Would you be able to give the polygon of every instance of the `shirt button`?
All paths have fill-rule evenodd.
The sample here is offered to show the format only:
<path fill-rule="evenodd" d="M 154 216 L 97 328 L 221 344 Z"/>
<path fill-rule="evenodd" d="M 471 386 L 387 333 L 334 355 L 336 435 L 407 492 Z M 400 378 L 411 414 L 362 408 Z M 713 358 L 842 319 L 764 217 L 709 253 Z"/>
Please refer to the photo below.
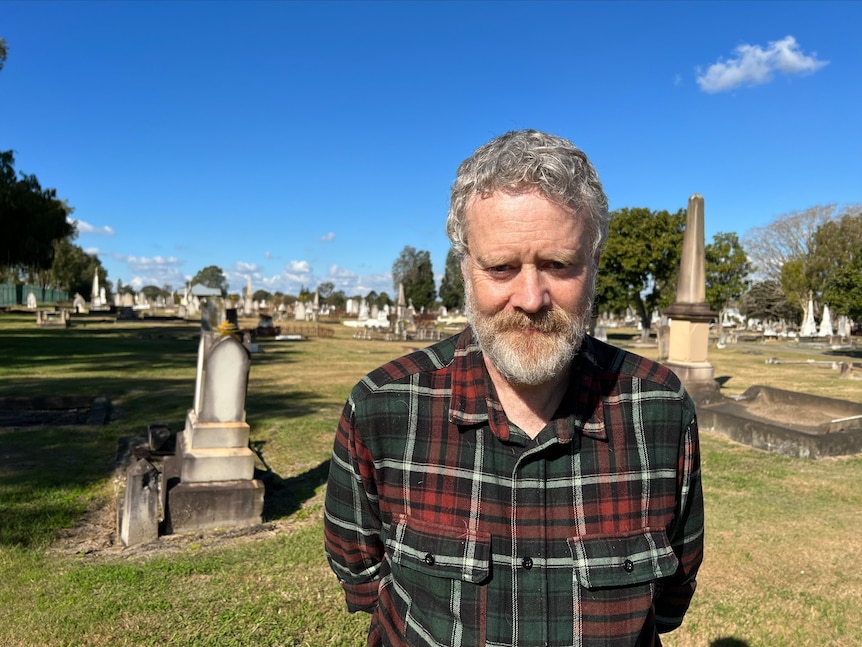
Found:
<path fill-rule="evenodd" d="M 634 569 L 634 564 L 630 559 L 626 559 L 623 564 L 623 567 L 626 572 L 631 573 Z"/>
<path fill-rule="evenodd" d="M 522 561 L 522 565 L 524 569 L 529 570 L 533 567 L 533 560 L 529 557 L 524 557 Z"/>
<path fill-rule="evenodd" d="M 427 565 L 432 566 L 435 564 L 435 558 L 433 554 L 429 552 L 425 555 L 424 560 Z"/>

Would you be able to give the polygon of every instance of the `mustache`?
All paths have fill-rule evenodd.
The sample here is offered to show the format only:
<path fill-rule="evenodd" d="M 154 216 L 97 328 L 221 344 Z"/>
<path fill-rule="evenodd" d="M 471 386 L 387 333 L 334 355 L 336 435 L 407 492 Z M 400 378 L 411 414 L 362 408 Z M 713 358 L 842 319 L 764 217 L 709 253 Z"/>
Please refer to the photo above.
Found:
<path fill-rule="evenodd" d="M 547 334 L 567 333 L 570 329 L 572 318 L 565 312 L 557 308 L 552 308 L 535 313 L 528 313 L 521 311 L 502 311 L 492 317 L 494 328 L 499 332 L 516 332 L 532 330 Z"/>

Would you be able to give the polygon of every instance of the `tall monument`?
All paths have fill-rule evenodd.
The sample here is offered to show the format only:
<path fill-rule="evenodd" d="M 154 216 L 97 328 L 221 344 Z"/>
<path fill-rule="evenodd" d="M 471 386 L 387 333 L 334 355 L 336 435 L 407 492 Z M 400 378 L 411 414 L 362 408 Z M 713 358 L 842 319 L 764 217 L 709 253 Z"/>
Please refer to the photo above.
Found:
<path fill-rule="evenodd" d="M 707 359 L 709 340 L 709 324 L 717 317 L 706 302 L 705 291 L 704 199 L 700 194 L 694 194 L 689 198 L 676 298 L 674 304 L 663 312 L 671 319 L 667 364 L 680 378 L 695 399 L 707 398 L 718 392 L 718 385 L 714 379 L 714 369 Z"/>

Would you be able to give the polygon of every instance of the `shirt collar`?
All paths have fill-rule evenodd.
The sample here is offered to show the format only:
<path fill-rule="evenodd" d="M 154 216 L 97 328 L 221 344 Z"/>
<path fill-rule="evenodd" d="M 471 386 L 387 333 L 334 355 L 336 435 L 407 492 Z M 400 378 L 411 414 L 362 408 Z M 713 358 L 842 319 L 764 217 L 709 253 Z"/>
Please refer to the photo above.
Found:
<path fill-rule="evenodd" d="M 469 325 L 458 338 L 452 365 L 452 380 L 449 421 L 463 428 L 487 423 L 495 435 L 503 441 L 509 441 L 509 425 L 490 379 L 482 353 Z M 579 352 L 573 361 L 568 391 L 553 419 L 560 442 L 570 442 L 577 433 L 599 440 L 607 440 L 602 400 L 603 384 L 606 380 L 601 379 L 602 372 L 597 365 L 592 338 L 586 337 Z"/>

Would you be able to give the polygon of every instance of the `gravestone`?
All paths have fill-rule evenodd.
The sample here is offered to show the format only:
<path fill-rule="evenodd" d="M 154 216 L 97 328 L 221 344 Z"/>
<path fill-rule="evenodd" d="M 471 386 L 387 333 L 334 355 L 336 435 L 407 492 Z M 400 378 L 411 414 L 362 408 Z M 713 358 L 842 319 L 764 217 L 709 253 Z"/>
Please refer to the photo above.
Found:
<path fill-rule="evenodd" d="M 717 315 L 707 306 L 705 293 L 704 197 L 694 193 L 689 199 L 678 283 L 675 302 L 663 313 L 670 319 L 669 344 L 666 364 L 675 372 L 695 399 L 710 398 L 718 392 L 718 385 L 714 378 L 714 369 L 707 359 L 709 340 L 709 324 Z"/>
<path fill-rule="evenodd" d="M 800 337 L 815 337 L 817 334 L 817 327 L 814 316 L 814 309 L 813 298 L 810 297 L 805 313 L 804 322 L 800 333 Z"/>
<path fill-rule="evenodd" d="M 224 334 L 228 327 L 223 326 L 217 331 L 201 330 L 193 408 L 188 411 L 184 430 L 177 438 L 176 454 L 165 465 L 165 477 L 168 484 L 165 523 L 168 533 L 212 528 L 253 525 L 261 522 L 264 493 L 263 482 L 254 479 L 255 455 L 248 446 L 249 426 L 246 422 L 245 402 L 250 361 L 250 353 L 234 334 Z"/>
<path fill-rule="evenodd" d="M 73 299 L 73 309 L 75 313 L 80 314 L 87 313 L 87 309 L 86 302 L 83 297 L 80 293 L 76 293 Z"/>
<path fill-rule="evenodd" d="M 819 337 L 831 337 L 833 334 L 832 324 L 830 311 L 828 305 L 824 305 L 820 327 L 819 332 Z"/>
<path fill-rule="evenodd" d="M 125 547 L 155 541 L 158 537 L 159 513 L 159 473 L 155 466 L 145 459 L 139 459 L 130 465 L 126 472 L 125 490 L 122 509 L 120 513 L 120 536 Z"/>

